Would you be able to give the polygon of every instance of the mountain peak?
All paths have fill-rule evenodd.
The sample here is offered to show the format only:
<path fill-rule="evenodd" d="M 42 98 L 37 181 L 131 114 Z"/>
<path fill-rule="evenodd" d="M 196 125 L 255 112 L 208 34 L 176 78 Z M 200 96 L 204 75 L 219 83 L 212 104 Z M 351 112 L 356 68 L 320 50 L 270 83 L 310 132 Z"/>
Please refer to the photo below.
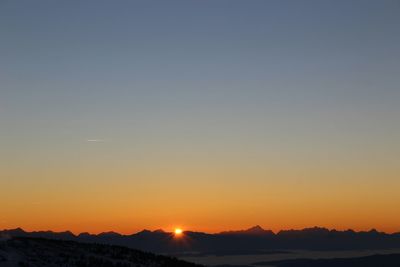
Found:
<path fill-rule="evenodd" d="M 258 225 L 251 227 L 246 230 L 245 231 L 245 232 L 252 233 L 263 233 L 267 230 L 265 230 L 259 225 Z"/>
<path fill-rule="evenodd" d="M 233 231 L 229 231 L 221 232 L 221 234 L 231 234 L 248 235 L 257 235 L 274 234 L 271 230 L 267 230 L 263 229 L 260 225 L 256 225 L 245 230 Z"/>
<path fill-rule="evenodd" d="M 99 234 L 98 235 L 98 236 L 107 237 L 118 237 L 122 235 L 118 233 L 113 231 L 109 231 L 107 232 L 103 232 Z"/>

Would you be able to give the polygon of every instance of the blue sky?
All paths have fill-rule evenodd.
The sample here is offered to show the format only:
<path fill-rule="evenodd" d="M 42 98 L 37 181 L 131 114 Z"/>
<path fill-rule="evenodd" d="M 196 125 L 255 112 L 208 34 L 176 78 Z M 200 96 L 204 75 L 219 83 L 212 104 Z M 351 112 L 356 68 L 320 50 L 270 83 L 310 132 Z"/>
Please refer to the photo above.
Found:
<path fill-rule="evenodd" d="M 4 171 L 2 182 L 15 194 L 25 181 L 40 182 L 52 188 L 51 179 L 64 183 L 66 178 L 56 178 L 60 169 L 82 180 L 82 173 L 76 174 L 76 170 L 87 166 L 86 180 L 97 180 L 97 169 L 102 166 L 123 170 L 124 174 L 132 172 L 132 166 L 165 166 L 189 165 L 188 174 L 200 169 L 206 176 L 215 168 L 240 169 L 244 174 L 250 170 L 258 174 L 253 177 L 239 176 L 235 179 L 251 180 L 255 186 L 276 185 L 280 182 L 327 185 L 333 181 L 324 174 L 345 168 L 348 174 L 335 178 L 356 183 L 366 180 L 373 186 L 383 181 L 396 185 L 398 176 L 400 95 L 400 3 L 396 1 L 218 1 L 1 1 L 0 6 L 0 78 L 1 166 Z M 278 177 L 264 175 L 267 168 L 293 170 Z M 162 176 L 152 175 L 155 183 L 171 177 L 168 167 Z M 215 175 L 220 184 L 232 181 L 232 176 Z M 132 178 L 132 183 L 137 183 L 140 178 Z M 26 171 L 15 171 L 18 166 Z M 96 139 L 102 142 L 87 142 Z"/>

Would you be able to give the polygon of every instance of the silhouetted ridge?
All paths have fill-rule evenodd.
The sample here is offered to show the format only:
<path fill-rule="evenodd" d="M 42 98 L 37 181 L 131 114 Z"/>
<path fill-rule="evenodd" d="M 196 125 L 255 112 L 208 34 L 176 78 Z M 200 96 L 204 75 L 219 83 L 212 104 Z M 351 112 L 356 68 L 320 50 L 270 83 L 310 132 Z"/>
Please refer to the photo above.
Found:
<path fill-rule="evenodd" d="M 91 266 L 102 267 L 143 267 L 147 266 L 156 267 L 198 267 L 202 266 L 165 256 L 161 256 L 124 247 L 107 245 L 83 243 L 72 241 L 44 239 L 42 238 L 18 237 L 8 239 L 0 241 L 0 266 L 20 266 L 53 267 L 57 266 L 80 267 L 87 267 Z"/>
<path fill-rule="evenodd" d="M 107 232 L 103 232 L 97 235 L 101 237 L 106 237 L 110 238 L 115 237 L 120 237 L 121 235 L 121 234 L 111 231 Z"/>
<path fill-rule="evenodd" d="M 284 230 L 280 231 L 276 234 L 269 230 L 265 230 L 260 226 L 255 226 L 245 230 L 223 232 L 216 234 L 211 234 L 200 232 L 185 231 L 181 237 L 176 238 L 174 233 L 157 230 L 156 231 L 144 230 L 135 234 L 128 235 L 124 235 L 113 232 L 107 232 L 96 235 L 87 233 L 76 235 L 70 232 L 53 232 L 49 231 L 27 232 L 20 228 L 9 230 L 0 231 L 0 237 L 11 237 L 15 236 L 30 237 L 37 237 L 98 243 L 118 245 L 149 251 L 160 253 L 178 253 L 195 251 L 205 253 L 227 253 L 228 251 L 273 250 L 305 249 L 310 250 L 346 250 L 369 249 L 379 249 L 400 248 L 400 233 L 388 234 L 375 230 L 356 232 L 352 230 L 339 231 L 318 227 L 307 228 L 300 230 Z"/>
<path fill-rule="evenodd" d="M 244 230 L 232 231 L 225 231 L 220 233 L 220 234 L 225 235 L 264 235 L 268 234 L 273 235 L 275 234 L 270 230 L 264 230 L 261 226 L 257 225 Z"/>

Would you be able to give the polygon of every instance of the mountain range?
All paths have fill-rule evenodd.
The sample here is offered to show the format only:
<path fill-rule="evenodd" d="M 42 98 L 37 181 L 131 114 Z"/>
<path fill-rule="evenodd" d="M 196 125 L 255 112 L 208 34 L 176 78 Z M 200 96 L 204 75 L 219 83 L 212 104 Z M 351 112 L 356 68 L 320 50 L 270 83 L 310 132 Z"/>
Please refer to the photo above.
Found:
<path fill-rule="evenodd" d="M 55 239 L 105 244 L 124 246 L 156 253 L 163 253 L 173 255 L 196 252 L 196 253 L 222 255 L 223 254 L 258 253 L 256 251 L 305 249 L 306 250 L 347 250 L 370 249 L 381 249 L 400 248 L 400 233 L 389 234 L 375 230 L 357 232 L 352 230 L 341 231 L 328 229 L 319 227 L 307 228 L 300 230 L 285 230 L 275 233 L 270 230 L 266 230 L 259 226 L 255 226 L 246 230 L 236 231 L 227 231 L 214 234 L 201 232 L 185 231 L 180 237 L 176 237 L 173 233 L 160 230 L 152 231 L 146 230 L 130 235 L 125 235 L 114 232 L 106 232 L 98 234 L 83 233 L 76 235 L 69 231 L 63 232 L 42 231 L 32 232 L 27 232 L 20 228 L 0 231 L 0 238 L 19 237 L 34 237 Z"/>

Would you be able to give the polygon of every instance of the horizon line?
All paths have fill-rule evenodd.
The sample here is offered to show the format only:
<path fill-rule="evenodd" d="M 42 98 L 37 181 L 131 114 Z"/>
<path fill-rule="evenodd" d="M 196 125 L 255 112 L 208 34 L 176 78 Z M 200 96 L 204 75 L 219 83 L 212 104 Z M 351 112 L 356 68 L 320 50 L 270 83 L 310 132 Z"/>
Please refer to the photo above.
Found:
<path fill-rule="evenodd" d="M 293 228 L 281 229 L 277 231 L 272 230 L 264 228 L 259 225 L 255 225 L 248 228 L 235 230 L 226 230 L 214 232 L 200 231 L 196 231 L 188 229 L 183 229 L 183 232 L 200 233 L 208 234 L 213 235 L 218 234 L 244 232 L 256 227 L 262 230 L 268 232 L 272 232 L 275 236 L 281 232 L 290 231 L 301 231 L 313 229 L 320 229 L 327 230 L 330 232 L 345 232 L 350 231 L 356 233 L 362 233 L 375 232 L 383 234 L 400 234 L 400 230 L 395 231 L 391 232 L 381 231 L 374 227 L 367 230 L 359 230 L 350 228 L 344 229 L 329 228 L 322 226 L 316 226 L 300 228 Z M 144 229 L 135 232 L 129 233 L 123 233 L 111 230 L 94 233 L 88 231 L 76 232 L 69 230 L 58 231 L 52 230 L 26 230 L 20 226 L 15 228 L 8 228 L 0 229 L 0 233 L 7 231 L 22 231 L 26 233 L 33 233 L 50 232 L 55 234 L 68 233 L 77 236 L 84 234 L 94 235 L 98 235 L 110 233 L 114 233 L 122 236 L 126 236 L 135 235 L 146 231 L 151 233 L 160 232 L 169 233 L 173 234 L 174 231 L 168 231 L 161 228 L 156 229 L 152 230 L 144 228 Z"/>

